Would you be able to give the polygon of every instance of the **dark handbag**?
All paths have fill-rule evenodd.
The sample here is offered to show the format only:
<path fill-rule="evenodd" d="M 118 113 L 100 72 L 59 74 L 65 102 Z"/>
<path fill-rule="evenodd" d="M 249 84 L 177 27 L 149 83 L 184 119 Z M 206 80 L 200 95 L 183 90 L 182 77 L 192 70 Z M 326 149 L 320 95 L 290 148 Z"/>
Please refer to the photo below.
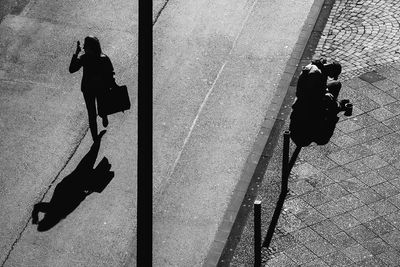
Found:
<path fill-rule="evenodd" d="M 119 112 L 123 112 L 130 109 L 131 105 L 127 88 L 126 84 L 121 86 L 116 85 L 111 88 L 111 89 L 108 94 L 107 105 L 107 115 L 113 114 Z"/>

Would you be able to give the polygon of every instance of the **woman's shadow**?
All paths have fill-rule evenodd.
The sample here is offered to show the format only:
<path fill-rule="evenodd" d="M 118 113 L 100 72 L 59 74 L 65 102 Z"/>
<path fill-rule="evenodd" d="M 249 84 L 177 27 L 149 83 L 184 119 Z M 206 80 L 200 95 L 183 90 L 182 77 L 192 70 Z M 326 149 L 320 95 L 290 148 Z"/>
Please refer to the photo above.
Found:
<path fill-rule="evenodd" d="M 101 139 L 106 131 L 103 130 L 93 144 L 88 152 L 80 162 L 74 171 L 73 171 L 62 180 L 56 187 L 50 202 L 42 202 L 35 204 L 32 213 L 32 224 L 38 224 L 38 231 L 46 231 L 50 229 L 79 206 L 79 205 L 87 196 L 93 192 L 101 193 L 114 176 L 114 172 L 110 171 L 111 165 L 106 157 L 103 158 L 95 168 L 94 167 L 98 153 Z M 39 221 L 39 211 L 44 213 L 43 219 Z"/>

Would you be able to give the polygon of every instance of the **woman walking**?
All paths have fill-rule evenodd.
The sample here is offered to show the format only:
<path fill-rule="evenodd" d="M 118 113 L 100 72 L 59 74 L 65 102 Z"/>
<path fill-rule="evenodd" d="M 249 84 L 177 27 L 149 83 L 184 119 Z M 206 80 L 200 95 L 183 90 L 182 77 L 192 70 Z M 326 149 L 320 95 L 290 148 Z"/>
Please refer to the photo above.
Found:
<path fill-rule="evenodd" d="M 80 43 L 78 40 L 76 51 L 73 55 L 71 61 L 69 68 L 70 73 L 74 73 L 83 67 L 83 74 L 81 84 L 81 91 L 82 91 L 88 113 L 89 126 L 93 140 L 94 142 L 97 138 L 97 114 L 102 118 L 103 127 L 107 127 L 108 123 L 106 109 L 107 93 L 110 88 L 115 84 L 113 67 L 111 62 L 107 55 L 103 54 L 101 48 L 98 38 L 91 36 L 87 36 L 85 39 L 83 48 L 85 53 L 79 57 L 81 50 Z M 96 110 L 96 101 L 97 103 L 97 113 Z"/>

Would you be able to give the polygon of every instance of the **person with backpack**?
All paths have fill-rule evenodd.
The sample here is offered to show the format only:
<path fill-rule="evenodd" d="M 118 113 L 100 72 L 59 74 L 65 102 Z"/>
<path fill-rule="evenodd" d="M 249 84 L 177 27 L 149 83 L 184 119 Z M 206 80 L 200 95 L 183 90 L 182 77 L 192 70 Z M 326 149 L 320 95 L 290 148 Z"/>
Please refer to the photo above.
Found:
<path fill-rule="evenodd" d="M 290 124 L 289 129 L 291 133 L 291 137 L 297 146 L 309 146 L 313 141 L 319 145 L 323 145 L 327 143 L 332 135 L 339 118 L 337 116 L 338 112 L 343 111 L 343 104 L 337 101 L 338 96 L 341 88 L 341 84 L 338 78 L 341 72 L 341 65 L 337 62 L 328 63 L 323 59 L 310 61 L 312 62 L 304 67 L 299 77 L 296 89 L 296 98 L 295 102 L 292 106 L 292 112 L 290 118 Z"/>

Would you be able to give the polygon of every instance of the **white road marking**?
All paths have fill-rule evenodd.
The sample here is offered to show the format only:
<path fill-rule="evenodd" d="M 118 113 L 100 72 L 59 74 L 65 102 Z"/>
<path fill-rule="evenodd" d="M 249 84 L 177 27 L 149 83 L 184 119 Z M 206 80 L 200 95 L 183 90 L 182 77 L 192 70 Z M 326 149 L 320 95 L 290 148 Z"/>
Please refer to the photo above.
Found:
<path fill-rule="evenodd" d="M 221 74 L 225 66 L 230 59 L 229 56 L 232 52 L 236 45 L 237 41 L 242 33 L 243 29 L 251 14 L 255 5 L 257 4 L 258 0 L 255 0 L 248 13 L 242 24 L 240 29 L 232 45 L 232 47 L 229 52 L 228 57 L 220 69 L 211 87 L 208 91 L 202 103 L 199 108 L 195 118 L 193 121 L 188 133 L 188 134 L 185 139 L 182 147 L 178 154 L 178 155 L 171 170 L 168 174 L 167 180 L 163 183 L 163 186 L 161 186 L 159 191 L 162 192 L 164 187 L 172 176 L 175 170 L 176 166 L 179 161 L 183 151 L 185 148 L 196 124 L 199 117 L 207 101 L 213 90 L 215 85 Z"/>

